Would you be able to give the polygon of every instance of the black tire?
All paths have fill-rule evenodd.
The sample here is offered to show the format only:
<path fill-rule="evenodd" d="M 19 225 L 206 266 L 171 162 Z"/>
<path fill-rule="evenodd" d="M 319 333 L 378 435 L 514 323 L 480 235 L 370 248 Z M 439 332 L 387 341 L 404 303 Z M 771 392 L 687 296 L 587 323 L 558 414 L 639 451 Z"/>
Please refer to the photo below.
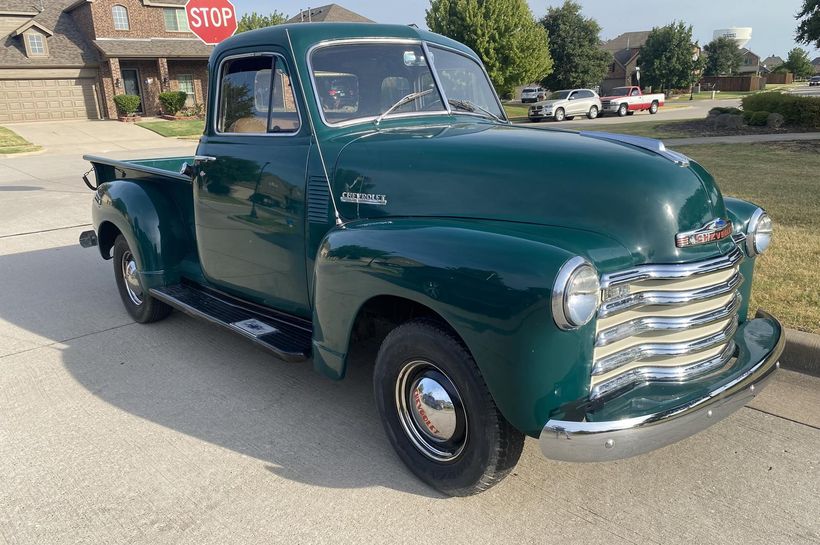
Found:
<path fill-rule="evenodd" d="M 399 456 L 412 472 L 435 489 L 452 496 L 468 496 L 486 490 L 503 479 L 517 463 L 523 449 L 524 435 L 509 424 L 499 411 L 470 353 L 454 335 L 436 322 L 425 320 L 413 320 L 397 327 L 385 338 L 379 350 L 374 371 L 374 391 L 377 406 L 389 440 Z M 438 405 L 430 394 L 427 400 L 417 394 L 428 390 L 412 387 L 431 376 L 443 386 L 430 392 L 446 392 L 448 411 L 433 410 Z M 433 425 L 438 416 L 445 416 L 449 435 L 441 439 L 434 439 L 432 434 L 440 431 Z"/>
<path fill-rule="evenodd" d="M 565 118 L 565 111 L 563 108 L 559 108 L 554 112 L 553 117 L 556 122 L 560 122 L 564 120 Z"/>
<path fill-rule="evenodd" d="M 653 115 L 657 113 L 659 108 L 659 105 L 657 101 L 653 101 L 649 109 L 649 113 Z"/>
<path fill-rule="evenodd" d="M 118 235 L 113 246 L 113 261 L 115 277 L 118 289 L 125 308 L 134 320 L 139 323 L 148 323 L 160 320 L 168 316 L 172 312 L 172 307 L 156 299 L 143 290 L 138 278 L 133 273 L 137 271 L 139 265 L 126 240 L 122 235 Z M 129 274 L 126 270 L 131 270 L 131 274 Z M 134 269 L 129 268 L 133 264 Z"/>
<path fill-rule="evenodd" d="M 591 119 L 596 119 L 599 115 L 599 111 L 598 107 L 593 105 L 594 106 L 591 106 L 589 111 L 587 114 L 588 119 L 593 120 Z"/>
<path fill-rule="evenodd" d="M 616 114 L 620 117 L 624 117 L 629 113 L 628 106 L 626 103 L 621 103 L 623 104 L 620 104 L 618 109 Z"/>

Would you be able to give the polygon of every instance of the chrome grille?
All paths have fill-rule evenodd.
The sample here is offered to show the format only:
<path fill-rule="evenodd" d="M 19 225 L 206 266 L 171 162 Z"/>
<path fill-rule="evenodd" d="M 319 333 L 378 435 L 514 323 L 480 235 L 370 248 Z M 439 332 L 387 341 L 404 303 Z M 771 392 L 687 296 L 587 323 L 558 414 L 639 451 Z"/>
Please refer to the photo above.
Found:
<path fill-rule="evenodd" d="M 590 397 L 594 399 L 632 385 L 648 381 L 683 381 L 721 369 L 732 361 L 736 348 L 732 339 L 738 327 L 738 310 L 742 304 L 739 288 L 743 281 L 739 268 L 744 254 L 737 247 L 729 254 L 701 262 L 673 265 L 647 265 L 602 276 L 602 302 L 598 314 L 591 380 Z"/>

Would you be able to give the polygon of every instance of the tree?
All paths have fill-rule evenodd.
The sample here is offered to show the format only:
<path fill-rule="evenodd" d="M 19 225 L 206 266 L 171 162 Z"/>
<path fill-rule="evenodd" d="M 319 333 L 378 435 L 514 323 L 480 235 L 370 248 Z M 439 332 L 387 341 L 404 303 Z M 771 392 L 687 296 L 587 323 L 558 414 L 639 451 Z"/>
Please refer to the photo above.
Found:
<path fill-rule="evenodd" d="M 573 0 L 566 0 L 562 7 L 550 7 L 545 17 L 539 22 L 547 31 L 549 38 L 549 52 L 554 64 L 554 71 L 542 81 L 542 85 L 551 90 L 578 87 L 591 87 L 598 84 L 606 74 L 608 65 L 612 62 L 612 54 L 600 48 L 599 40 L 600 26 L 593 18 L 583 18 L 580 5 Z"/>
<path fill-rule="evenodd" d="M 802 48 L 796 47 L 789 52 L 787 59 L 784 64 L 788 71 L 794 74 L 795 78 L 801 79 L 809 77 L 814 74 L 814 67 L 808 57 L 808 52 Z"/>
<path fill-rule="evenodd" d="M 706 76 L 712 76 L 729 75 L 735 73 L 743 62 L 743 55 L 734 39 L 723 36 L 720 36 L 704 46 L 704 52 L 706 56 L 704 72 Z"/>
<path fill-rule="evenodd" d="M 243 14 L 237 25 L 236 34 L 247 31 L 282 24 L 288 20 L 288 16 L 275 9 L 270 15 L 262 15 L 255 12 L 247 13 Z"/>
<path fill-rule="evenodd" d="M 426 21 L 430 30 L 460 41 L 473 49 L 483 61 L 492 82 L 501 96 L 509 96 L 515 86 L 539 80 L 551 73 L 553 64 L 548 47 L 548 36 L 546 30 L 536 23 L 525 0 L 431 0 L 430 8 L 426 12 Z"/>
<path fill-rule="evenodd" d="M 691 83 L 693 72 L 697 66 L 697 61 L 693 60 L 693 51 L 692 26 L 686 26 L 683 22 L 674 22 L 666 26 L 653 28 L 640 52 L 639 62 L 643 84 L 664 90 L 688 87 Z"/>
<path fill-rule="evenodd" d="M 802 9 L 798 13 L 796 17 L 800 22 L 797 28 L 796 36 L 798 41 L 808 45 L 814 44 L 816 48 L 820 48 L 820 0 L 804 0 Z"/>

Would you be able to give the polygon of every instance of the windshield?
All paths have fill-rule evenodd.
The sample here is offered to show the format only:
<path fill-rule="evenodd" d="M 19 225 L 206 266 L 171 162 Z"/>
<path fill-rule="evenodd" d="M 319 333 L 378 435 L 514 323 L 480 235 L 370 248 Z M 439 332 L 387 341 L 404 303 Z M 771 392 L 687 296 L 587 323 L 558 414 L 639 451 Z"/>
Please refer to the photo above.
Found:
<path fill-rule="evenodd" d="M 474 113 L 478 115 L 505 118 L 494 92 L 480 64 L 465 56 L 434 46 L 430 48 L 431 62 L 426 59 L 424 49 L 418 44 L 384 43 L 348 43 L 317 48 L 310 57 L 311 71 L 319 104 L 325 121 L 332 124 L 351 121 L 374 120 L 389 110 L 385 117 L 426 113 L 443 113 L 447 110 L 441 92 L 437 87 L 430 66 L 435 65 L 439 81 L 454 113 Z M 400 106 L 395 105 L 410 94 L 420 94 Z"/>
<path fill-rule="evenodd" d="M 430 49 L 436 71 L 445 95 L 452 105 L 454 101 L 464 101 L 472 104 L 496 117 L 504 119 L 505 115 L 498 102 L 494 91 L 480 64 L 467 56 L 435 46 L 431 44 Z M 464 113 L 463 109 L 454 109 L 453 113 Z"/>
<path fill-rule="evenodd" d="M 629 94 L 630 88 L 628 87 L 619 87 L 615 88 L 611 91 L 610 96 L 626 96 Z"/>
<path fill-rule="evenodd" d="M 432 74 L 420 45 L 388 43 L 358 43 L 326 46 L 316 50 L 311 57 L 311 68 L 318 99 L 325 120 L 330 123 L 336 123 L 365 118 L 376 118 L 409 94 L 430 89 L 434 91 L 394 109 L 389 115 L 422 112 L 442 112 L 446 110 L 436 89 Z"/>
<path fill-rule="evenodd" d="M 553 93 L 549 96 L 549 100 L 553 100 L 566 99 L 572 91 L 566 90 L 562 91 L 558 91 Z"/>
<path fill-rule="evenodd" d="M 526 93 L 531 93 L 536 92 L 536 89 L 532 88 L 526 88 L 522 90 Z"/>

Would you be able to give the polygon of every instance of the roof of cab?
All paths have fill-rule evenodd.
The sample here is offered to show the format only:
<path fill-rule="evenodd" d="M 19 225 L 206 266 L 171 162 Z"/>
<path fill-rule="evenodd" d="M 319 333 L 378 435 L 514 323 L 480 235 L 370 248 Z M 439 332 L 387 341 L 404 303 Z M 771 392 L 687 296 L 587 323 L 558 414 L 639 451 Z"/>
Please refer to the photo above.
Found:
<path fill-rule="evenodd" d="M 366 23 L 292 23 L 272 26 L 238 34 L 220 43 L 214 51 L 212 58 L 218 57 L 226 51 L 241 48 L 269 45 L 278 45 L 287 47 L 289 34 L 296 56 L 298 51 L 306 51 L 315 44 L 326 41 L 362 38 L 390 38 L 429 41 L 456 49 L 477 58 L 476 54 L 469 48 L 462 44 L 444 36 L 409 26 Z"/>

